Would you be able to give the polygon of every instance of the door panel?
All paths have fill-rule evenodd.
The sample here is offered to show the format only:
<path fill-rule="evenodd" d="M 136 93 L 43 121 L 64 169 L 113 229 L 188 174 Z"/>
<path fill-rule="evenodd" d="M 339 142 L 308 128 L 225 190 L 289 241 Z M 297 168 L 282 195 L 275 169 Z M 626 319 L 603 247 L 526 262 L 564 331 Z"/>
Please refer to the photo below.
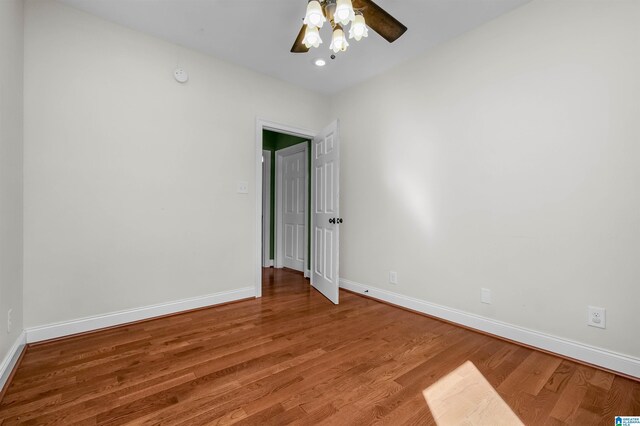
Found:
<path fill-rule="evenodd" d="M 322 213 L 324 209 L 323 196 L 324 195 L 320 190 L 320 188 L 316 185 L 314 195 L 315 193 L 315 210 L 314 208 L 315 213 Z M 316 170 L 314 183 L 317 182 L 322 182 L 324 179 L 323 170 L 323 166 L 318 166 L 314 169 Z"/>
<path fill-rule="evenodd" d="M 324 172 L 326 189 L 325 190 L 325 213 L 330 214 L 336 214 L 335 208 L 334 204 L 338 201 L 334 197 L 334 163 L 329 163 L 325 165 L 325 174 Z"/>
<path fill-rule="evenodd" d="M 336 219 L 339 215 L 339 147 L 338 122 L 335 121 L 316 136 L 313 141 L 313 168 L 314 172 L 312 186 L 313 193 L 312 200 L 313 245 L 315 250 L 313 261 L 311 282 L 313 286 L 334 303 L 338 304 L 339 288 L 339 230 L 337 221 L 331 224 L 330 219 Z"/>
<path fill-rule="evenodd" d="M 304 243 L 305 230 L 304 225 L 297 225 L 297 230 L 296 234 L 298 239 L 295 245 L 297 249 L 296 256 L 296 261 L 302 262 L 304 266 L 305 253 L 306 247 Z"/>
<path fill-rule="evenodd" d="M 322 276 L 323 267 L 324 263 L 323 258 L 324 254 L 323 245 L 323 231 L 320 227 L 316 227 L 315 232 L 315 239 L 314 237 L 315 244 L 315 248 L 314 273 Z"/>
<path fill-rule="evenodd" d="M 333 230 L 325 229 L 325 246 L 326 248 L 325 255 L 324 278 L 330 282 L 334 282 L 333 268 L 334 270 L 333 259 Z"/>
<path fill-rule="evenodd" d="M 289 224 L 285 224 L 284 246 L 285 258 L 293 258 L 293 252 L 294 246 L 293 242 L 294 236 L 294 229 L 293 225 Z"/>

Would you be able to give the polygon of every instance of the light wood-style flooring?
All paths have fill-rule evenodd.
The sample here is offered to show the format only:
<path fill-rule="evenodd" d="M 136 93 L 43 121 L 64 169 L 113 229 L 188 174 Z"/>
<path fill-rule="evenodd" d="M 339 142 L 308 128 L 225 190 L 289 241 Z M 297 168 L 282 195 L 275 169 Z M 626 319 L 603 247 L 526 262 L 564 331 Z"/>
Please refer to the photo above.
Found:
<path fill-rule="evenodd" d="M 613 425 L 615 415 L 640 415 L 640 383 L 400 309 L 346 292 L 340 292 L 341 303 L 336 307 L 309 286 L 300 274 L 286 270 L 264 269 L 263 297 L 130 325 L 29 347 L 0 405 L 0 422 L 4 424 L 109 424 L 189 425 L 236 424 L 273 425 L 294 424 L 435 424 L 422 392 L 470 360 L 513 412 L 527 425 Z M 433 394 L 451 395 L 439 390 Z"/>

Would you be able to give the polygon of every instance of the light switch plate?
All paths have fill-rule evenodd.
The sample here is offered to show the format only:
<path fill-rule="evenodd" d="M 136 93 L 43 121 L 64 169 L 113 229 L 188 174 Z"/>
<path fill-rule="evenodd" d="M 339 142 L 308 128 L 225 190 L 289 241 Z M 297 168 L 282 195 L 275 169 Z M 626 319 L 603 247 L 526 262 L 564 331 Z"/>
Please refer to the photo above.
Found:
<path fill-rule="evenodd" d="M 486 288 L 481 288 L 481 302 L 487 304 L 491 304 L 491 290 Z"/>

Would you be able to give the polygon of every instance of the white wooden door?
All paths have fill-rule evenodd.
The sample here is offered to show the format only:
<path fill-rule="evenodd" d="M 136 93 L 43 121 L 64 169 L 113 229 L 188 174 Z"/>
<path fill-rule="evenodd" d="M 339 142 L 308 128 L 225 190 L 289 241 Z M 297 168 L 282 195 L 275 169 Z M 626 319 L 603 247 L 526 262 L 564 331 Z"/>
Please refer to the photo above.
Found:
<path fill-rule="evenodd" d="M 340 220 L 339 215 L 339 146 L 338 121 L 336 120 L 315 137 L 312 144 L 312 237 L 312 263 L 311 284 L 336 305 L 339 301 L 339 224 Z"/>
<path fill-rule="evenodd" d="M 305 220 L 307 200 L 306 195 L 307 190 L 306 181 L 306 143 L 304 143 L 277 151 L 279 162 L 279 176 L 281 176 L 280 193 L 280 200 L 281 218 L 279 231 L 282 266 L 304 272 L 304 265 L 306 248 L 305 241 Z"/>

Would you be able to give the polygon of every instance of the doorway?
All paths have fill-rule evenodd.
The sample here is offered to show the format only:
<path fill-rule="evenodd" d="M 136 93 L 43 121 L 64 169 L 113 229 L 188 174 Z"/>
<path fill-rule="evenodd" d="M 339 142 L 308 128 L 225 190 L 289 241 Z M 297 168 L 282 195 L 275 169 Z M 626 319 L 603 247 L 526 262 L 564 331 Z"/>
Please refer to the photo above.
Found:
<path fill-rule="evenodd" d="M 263 199 L 262 225 L 263 245 L 263 265 L 272 265 L 276 268 L 286 267 L 303 273 L 306 278 L 310 271 L 309 216 L 310 191 L 309 168 L 310 161 L 309 150 L 311 139 L 270 130 L 263 130 L 263 181 L 262 185 Z"/>
<path fill-rule="evenodd" d="M 304 202 L 305 224 L 302 231 L 298 234 L 290 232 L 288 237 L 295 236 L 295 244 L 289 245 L 296 248 L 298 258 L 303 257 L 303 265 L 301 269 L 306 277 L 310 269 L 309 216 L 309 200 L 310 182 L 308 169 L 310 157 L 310 144 L 315 135 L 314 131 L 280 124 L 258 119 L 256 129 L 256 207 L 259 213 L 256 220 L 257 248 L 256 256 L 257 262 L 255 287 L 257 298 L 262 296 L 262 270 L 264 266 L 282 267 L 284 262 L 277 264 L 279 246 L 283 246 L 282 242 L 278 246 L 277 211 L 278 197 L 277 183 L 278 159 L 277 152 L 300 144 L 306 152 L 304 164 L 305 168 Z M 270 166 L 268 177 L 263 165 L 268 162 Z M 266 215 L 263 205 L 269 205 Z M 299 244 L 299 236 L 302 236 L 302 244 Z M 299 248 L 303 249 L 300 257 Z M 291 223 L 288 225 L 291 232 Z M 269 152 L 263 154 L 263 150 Z M 267 196 L 269 200 L 263 200 Z M 281 225 L 283 231 L 285 227 Z"/>
<path fill-rule="evenodd" d="M 273 255 L 274 267 L 285 266 L 285 252 L 289 246 L 289 256 L 303 262 L 297 265 L 310 277 L 310 284 L 334 304 L 338 304 L 339 286 L 339 225 L 344 221 L 339 216 L 339 122 L 335 120 L 318 133 L 302 129 L 257 119 L 256 124 L 256 244 L 255 297 L 262 297 L 262 278 L 264 259 L 264 234 L 270 233 L 269 254 Z M 268 196 L 271 200 L 273 228 L 264 224 L 263 197 L 267 197 L 267 188 L 262 186 L 268 174 L 263 168 L 263 148 L 270 152 L 271 171 L 270 182 L 274 182 L 278 165 L 294 164 L 291 173 L 281 172 L 280 189 L 274 183 Z M 277 203 L 284 207 L 290 198 L 284 197 L 277 198 L 277 192 L 284 193 L 287 181 L 298 190 L 299 197 L 293 197 L 298 208 L 296 218 L 286 218 L 284 213 L 291 213 L 294 209 L 281 210 L 281 221 L 277 221 Z M 303 159 L 293 150 L 284 149 L 301 143 L 305 145 L 305 164 L 304 185 L 301 173 Z M 277 144 L 270 149 L 264 142 L 269 139 L 271 133 L 279 134 L 284 140 L 289 139 L 287 146 Z M 301 231 L 301 209 L 306 213 L 305 224 Z M 280 243 L 278 243 L 278 226 L 280 222 Z M 288 237 L 290 245 L 283 242 Z M 306 191 L 299 191 L 303 185 Z M 283 250 L 279 255 L 279 247 Z"/>

